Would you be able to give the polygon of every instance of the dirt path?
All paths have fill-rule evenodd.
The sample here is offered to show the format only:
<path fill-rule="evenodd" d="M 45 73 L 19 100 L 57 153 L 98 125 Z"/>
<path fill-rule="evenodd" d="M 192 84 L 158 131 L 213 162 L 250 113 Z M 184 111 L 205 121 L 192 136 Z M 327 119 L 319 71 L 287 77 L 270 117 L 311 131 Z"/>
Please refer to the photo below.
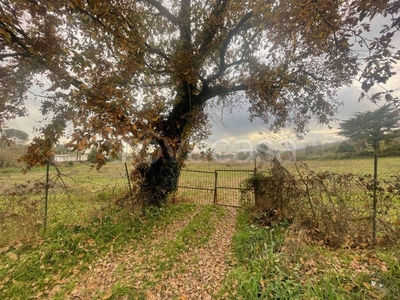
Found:
<path fill-rule="evenodd" d="M 212 299 L 220 289 L 222 282 L 229 270 L 227 263 L 230 255 L 230 248 L 236 220 L 236 210 L 231 208 L 225 208 L 224 216 L 219 220 L 211 217 L 210 222 L 218 222 L 210 239 L 203 246 L 187 249 L 181 253 L 171 262 L 165 249 L 189 223 L 201 209 L 200 206 L 196 211 L 182 219 L 176 221 L 165 229 L 159 230 L 154 234 L 155 238 L 132 249 L 128 248 L 121 252 L 115 253 L 111 252 L 105 257 L 93 264 L 89 271 L 82 275 L 71 293 L 65 299 L 109 299 L 112 295 L 114 299 L 127 299 L 128 295 L 132 296 L 132 291 L 137 290 L 141 298 L 154 299 Z"/>

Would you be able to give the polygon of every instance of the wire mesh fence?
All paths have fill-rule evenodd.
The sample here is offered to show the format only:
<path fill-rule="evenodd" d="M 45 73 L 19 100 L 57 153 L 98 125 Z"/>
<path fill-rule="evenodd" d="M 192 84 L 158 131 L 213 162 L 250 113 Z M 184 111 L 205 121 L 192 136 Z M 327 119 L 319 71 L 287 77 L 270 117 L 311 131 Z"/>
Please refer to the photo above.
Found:
<path fill-rule="evenodd" d="M 211 204 L 215 203 L 215 176 L 216 176 L 215 172 L 210 171 L 192 170 L 183 170 L 180 175 L 177 194 L 179 200 L 185 202 L 193 202 L 203 204 Z"/>
<path fill-rule="evenodd" d="M 107 208 L 113 206 L 115 200 L 120 196 L 129 192 L 124 165 L 120 163 L 110 163 L 98 171 L 85 164 L 58 164 L 50 166 L 50 173 L 46 177 L 46 169 L 42 168 L 35 169 L 25 175 L 17 169 L 9 172 L 0 172 L 0 246 L 8 243 L 12 240 L 26 240 L 44 231 L 45 222 L 49 230 L 55 230 L 60 224 L 67 226 L 84 225 L 96 218 L 102 218 Z M 45 197 L 48 201 L 46 205 Z"/>
<path fill-rule="evenodd" d="M 248 178 L 253 175 L 255 171 L 250 169 L 219 169 L 212 171 L 190 170 L 183 170 L 181 173 L 178 185 L 177 197 L 179 201 L 192 202 L 203 204 L 213 204 L 229 206 L 240 206 L 241 190 L 241 183 Z M 251 198 L 254 195 L 250 195 Z"/>

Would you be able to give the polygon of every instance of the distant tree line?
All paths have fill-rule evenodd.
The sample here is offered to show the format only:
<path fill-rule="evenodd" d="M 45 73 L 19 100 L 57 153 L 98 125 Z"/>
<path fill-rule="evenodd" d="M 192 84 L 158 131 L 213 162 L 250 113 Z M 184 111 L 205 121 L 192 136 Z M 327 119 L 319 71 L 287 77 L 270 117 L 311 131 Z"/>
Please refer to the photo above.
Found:
<path fill-rule="evenodd" d="M 303 148 L 297 149 L 297 159 L 304 160 L 331 159 L 345 159 L 356 158 L 373 157 L 374 153 L 373 148 L 364 142 L 345 140 L 345 141 L 329 143 L 322 143 L 308 144 Z M 398 137 L 389 142 L 382 142 L 380 146 L 380 157 L 391 157 L 400 156 L 400 137 Z"/>

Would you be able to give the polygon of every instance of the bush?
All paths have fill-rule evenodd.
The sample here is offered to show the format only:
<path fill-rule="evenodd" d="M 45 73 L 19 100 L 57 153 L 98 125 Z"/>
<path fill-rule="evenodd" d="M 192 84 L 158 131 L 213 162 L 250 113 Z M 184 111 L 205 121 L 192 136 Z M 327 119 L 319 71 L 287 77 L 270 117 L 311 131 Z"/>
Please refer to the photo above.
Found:
<path fill-rule="evenodd" d="M 269 175 L 258 173 L 243 183 L 242 200 L 255 219 L 262 225 L 280 224 L 284 221 L 289 221 L 303 230 L 307 230 L 309 236 L 316 242 L 333 247 L 365 247 L 372 244 L 372 209 L 373 179 L 370 175 L 340 174 L 329 172 L 315 173 L 305 165 L 298 167 L 298 173 L 296 177 L 291 174 L 278 163 L 274 161 L 274 165 Z M 378 243 L 388 244 L 393 243 L 400 237 L 400 194 L 399 175 L 378 183 Z M 254 203 L 245 197 L 250 190 L 254 190 L 255 198 Z"/>
<path fill-rule="evenodd" d="M 253 210 L 259 214 L 260 221 L 265 224 L 269 224 L 275 222 L 279 222 L 286 218 L 286 219 L 291 218 L 293 212 L 291 210 L 291 201 L 296 198 L 296 195 L 300 193 L 298 183 L 292 174 L 291 174 L 281 165 L 277 159 L 272 160 L 273 166 L 268 176 L 266 173 L 256 173 L 244 182 L 242 188 L 242 200 L 247 207 L 250 203 L 247 198 L 249 190 L 254 190 L 255 200 Z"/>
<path fill-rule="evenodd" d="M 1 146 L 0 149 L 0 168 L 16 168 L 24 166 L 22 164 L 18 162 L 18 159 L 25 154 L 26 150 L 26 147 L 22 145 L 14 145 L 16 144 L 9 146 Z"/>
<path fill-rule="evenodd" d="M 96 157 L 97 151 L 96 149 L 92 149 L 89 153 L 88 155 L 87 162 L 91 163 L 95 163 L 96 161 Z"/>
<path fill-rule="evenodd" d="M 356 152 L 356 150 L 354 146 L 349 142 L 348 141 L 344 141 L 339 144 L 339 145 L 336 152 L 339 153 L 352 153 Z"/>

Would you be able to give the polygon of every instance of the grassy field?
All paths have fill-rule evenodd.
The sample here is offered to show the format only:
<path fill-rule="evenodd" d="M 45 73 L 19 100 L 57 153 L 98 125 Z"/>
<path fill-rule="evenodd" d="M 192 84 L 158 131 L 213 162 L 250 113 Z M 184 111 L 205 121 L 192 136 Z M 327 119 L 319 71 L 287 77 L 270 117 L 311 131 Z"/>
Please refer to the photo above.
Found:
<path fill-rule="evenodd" d="M 85 223 L 94 216 L 102 213 L 102 208 L 111 205 L 114 199 L 120 195 L 128 192 L 128 187 L 124 164 L 119 162 L 112 162 L 97 170 L 85 164 L 76 163 L 72 166 L 60 165 L 57 170 L 53 165 L 50 169 L 50 183 L 48 215 L 48 225 L 50 229 L 60 223 Z M 0 225 L 2 232 L 0 239 L 0 246 L 10 240 L 26 239 L 31 235 L 37 235 L 42 228 L 44 209 L 44 188 L 46 173 L 45 168 L 36 168 L 24 175 L 20 169 L 0 169 Z M 238 189 L 242 181 L 247 178 L 255 166 L 254 162 L 240 163 L 232 161 L 225 163 L 212 162 L 192 163 L 188 162 L 183 170 L 204 170 L 211 173 L 182 173 L 179 185 L 184 186 L 198 187 L 203 189 L 180 189 L 178 193 L 180 200 L 191 201 L 195 198 L 199 203 L 208 204 L 214 203 L 215 175 L 214 170 L 251 170 L 240 172 L 233 172 L 227 171 L 218 173 L 217 184 L 218 190 L 217 203 L 228 205 L 239 205 L 240 192 Z M 336 160 L 306 161 L 309 168 L 315 171 L 331 171 L 341 173 L 372 174 L 373 163 L 371 159 L 358 159 L 354 160 Z M 379 159 L 379 172 L 381 178 L 398 174 L 400 165 L 400 157 Z M 294 163 L 288 162 L 283 164 L 290 172 L 295 172 Z M 266 170 L 270 167 L 269 163 L 260 163 L 256 166 L 261 170 Z M 24 224 L 23 229 L 19 228 L 13 224 Z M 129 169 L 132 165 L 128 164 Z"/>
<path fill-rule="evenodd" d="M 267 172 L 271 167 L 271 163 L 267 162 L 257 162 L 251 161 L 244 163 L 233 161 L 222 163 L 216 161 L 206 162 L 188 162 L 182 172 L 179 182 L 180 187 L 177 194 L 182 200 L 193 200 L 198 203 L 209 204 L 216 203 L 224 205 L 240 205 L 239 200 L 242 194 L 238 189 L 243 181 L 250 177 L 256 167 L 258 172 L 263 171 Z M 305 163 L 309 169 L 317 173 L 326 171 L 343 174 L 346 173 L 352 173 L 358 175 L 365 175 L 373 173 L 373 159 L 353 159 L 351 160 L 330 160 L 298 161 L 297 164 L 301 169 Z M 395 175 L 399 175 L 400 167 L 400 157 L 393 158 L 379 158 L 379 178 L 389 178 Z M 283 166 L 297 177 L 297 171 L 294 162 L 284 162 Z M 214 190 L 217 189 L 217 194 L 215 198 Z"/>
<path fill-rule="evenodd" d="M 181 255 L 188 249 L 196 249 L 208 241 L 216 229 L 215 218 L 225 213 L 219 207 L 199 206 L 186 203 L 168 206 L 161 209 L 149 209 L 142 212 L 116 209 L 114 200 L 128 191 L 124 163 L 110 163 L 97 171 L 82 163 L 69 166 L 51 167 L 50 178 L 48 229 L 43 237 L 43 213 L 45 168 L 35 169 L 25 175 L 14 169 L 0 169 L 0 299 L 63 299 L 74 290 L 78 279 L 90 269 L 91 265 L 109 253 L 123 251 L 127 248 L 144 247 L 158 239 L 162 248 L 172 255 L 167 259 L 163 256 L 151 257 L 152 281 L 138 288 L 133 276 L 124 285 L 117 283 L 109 293 L 98 294 L 94 299 L 147 299 L 147 291 L 161 282 L 168 265 L 179 264 Z M 258 224 L 246 210 L 240 210 L 234 235 L 229 271 L 219 292 L 212 296 L 216 299 L 400 299 L 400 245 L 388 236 L 390 243 L 383 242 L 374 247 L 362 244 L 332 248 L 314 238 L 305 230 L 285 224 L 266 226 Z M 331 161 L 307 161 L 309 168 L 316 171 L 331 171 L 341 173 L 372 174 L 372 159 Z M 254 170 L 254 161 L 244 164 L 211 162 L 205 163 L 187 164 L 186 169 L 207 170 L 213 173 L 204 174 L 204 180 L 213 190 L 214 170 L 235 169 Z M 178 232 L 174 241 L 155 234 L 158 228 L 166 228 L 172 223 L 197 211 L 196 216 Z M 379 164 L 381 177 L 399 174 L 400 158 L 381 158 Z M 226 177 L 220 177 L 220 187 L 228 185 L 234 172 L 225 172 Z M 149 272 L 149 268 L 144 261 L 139 270 Z M 285 167 L 294 172 L 293 163 L 286 163 Z M 178 268 L 173 275 L 179 277 L 183 269 Z M 200 191 L 195 191 L 197 197 L 204 198 Z M 145 251 L 150 255 L 154 251 L 150 248 Z M 209 197 L 213 191 L 204 191 Z M 334 221 L 336 215 L 328 215 Z"/>
<path fill-rule="evenodd" d="M 28 243 L 16 243 L 0 248 L 0 299 L 72 299 L 77 292 L 88 296 L 84 299 L 192 299 L 185 295 L 188 274 L 194 274 L 200 283 L 205 280 L 198 271 L 202 266 L 199 252 L 215 233 L 219 219 L 227 213 L 218 206 L 198 206 L 191 204 L 180 204 L 159 209 L 146 210 L 139 216 L 108 211 L 105 218 L 95 219 L 87 226 L 61 226 L 43 239 L 32 240 Z M 211 299 L 325 299 L 331 300 L 344 299 L 400 299 L 400 248 L 398 244 L 384 247 L 353 249 L 349 248 L 333 249 L 312 242 L 303 231 L 283 225 L 268 227 L 259 226 L 246 211 L 240 211 L 232 241 L 232 254 L 225 253 L 228 265 L 225 277 L 221 278 L 222 284 L 215 293 L 211 294 Z M 177 222 L 182 224 L 173 235 L 163 233 Z M 170 291 L 170 298 L 159 298 L 151 295 Z M 181 260 L 189 250 L 193 256 L 187 261 Z M 174 284 L 161 290 L 165 280 Z M 202 290 L 204 286 L 191 286 L 194 292 Z M 117 257 L 120 264 L 113 268 Z M 216 258 L 222 261 L 224 256 Z M 90 282 L 99 283 L 92 286 Z M 186 221 L 187 216 L 192 216 Z"/>
<path fill-rule="evenodd" d="M 353 249 L 349 248 L 333 249 L 311 241 L 309 236 L 299 228 L 281 226 L 261 227 L 253 223 L 252 218 L 246 211 L 242 211 L 237 220 L 236 232 L 233 238 L 233 250 L 235 257 L 232 270 L 227 277 L 221 294 L 228 295 L 226 299 L 297 299 L 331 300 L 364 299 L 400 299 L 400 248 L 398 243 L 392 246 L 378 247 L 372 249 L 362 248 Z"/>
<path fill-rule="evenodd" d="M 57 165 L 57 166 L 63 177 L 67 182 L 73 182 L 81 185 L 85 187 L 85 183 L 91 186 L 108 184 L 113 183 L 122 183 L 126 182 L 125 165 L 120 162 L 111 162 L 102 167 L 99 171 L 89 165 L 84 163 L 62 164 Z M 21 169 L 0 169 L 0 183 L 2 183 L 1 189 L 17 184 L 31 182 L 37 180 L 44 181 L 46 174 L 46 168 L 43 167 L 33 169 L 25 174 L 21 173 Z M 57 170 L 54 166 L 50 166 L 50 178 L 55 178 L 57 174 Z M 8 185 L 4 186 L 5 182 Z"/>
<path fill-rule="evenodd" d="M 124 163 L 109 163 L 98 171 L 85 164 L 76 163 L 74 166 L 60 165 L 56 168 L 50 165 L 47 225 L 48 230 L 55 230 L 61 224 L 85 224 L 94 218 L 103 214 L 105 208 L 114 205 L 113 201 L 122 194 L 129 192 Z M 43 231 L 46 172 L 46 168 L 37 168 L 25 174 L 19 169 L 0 169 L 0 228 L 1 232 L 0 239 L 0 247 L 10 242 L 25 240 L 37 235 Z"/>
<path fill-rule="evenodd" d="M 330 171 L 338 173 L 351 173 L 359 175 L 373 174 L 373 158 L 364 158 L 362 159 L 334 160 L 321 160 L 307 161 L 303 162 L 308 165 L 310 169 L 316 172 Z M 379 176 L 383 178 L 389 176 L 399 173 L 400 169 L 400 157 L 383 157 L 378 159 L 378 168 Z M 288 164 L 288 169 L 292 170 L 292 164 Z"/>
<path fill-rule="evenodd" d="M 364 158 L 362 159 L 330 160 L 321 160 L 297 161 L 297 163 L 304 163 L 308 165 L 310 169 L 314 170 L 316 172 L 330 171 L 340 173 L 369 174 L 373 173 L 373 158 Z M 202 162 L 198 163 L 188 162 L 184 169 L 197 170 L 213 171 L 217 169 L 254 169 L 255 165 L 262 170 L 268 170 L 271 164 L 267 162 L 257 162 L 256 164 L 252 161 L 242 163 L 232 160 L 232 161 L 222 163 L 213 161 L 209 162 Z M 379 158 L 378 165 L 379 172 L 381 176 L 385 176 L 394 174 L 400 172 L 400 157 L 382 157 L 384 158 Z M 289 170 L 295 172 L 294 162 L 284 162 L 283 166 Z"/>

